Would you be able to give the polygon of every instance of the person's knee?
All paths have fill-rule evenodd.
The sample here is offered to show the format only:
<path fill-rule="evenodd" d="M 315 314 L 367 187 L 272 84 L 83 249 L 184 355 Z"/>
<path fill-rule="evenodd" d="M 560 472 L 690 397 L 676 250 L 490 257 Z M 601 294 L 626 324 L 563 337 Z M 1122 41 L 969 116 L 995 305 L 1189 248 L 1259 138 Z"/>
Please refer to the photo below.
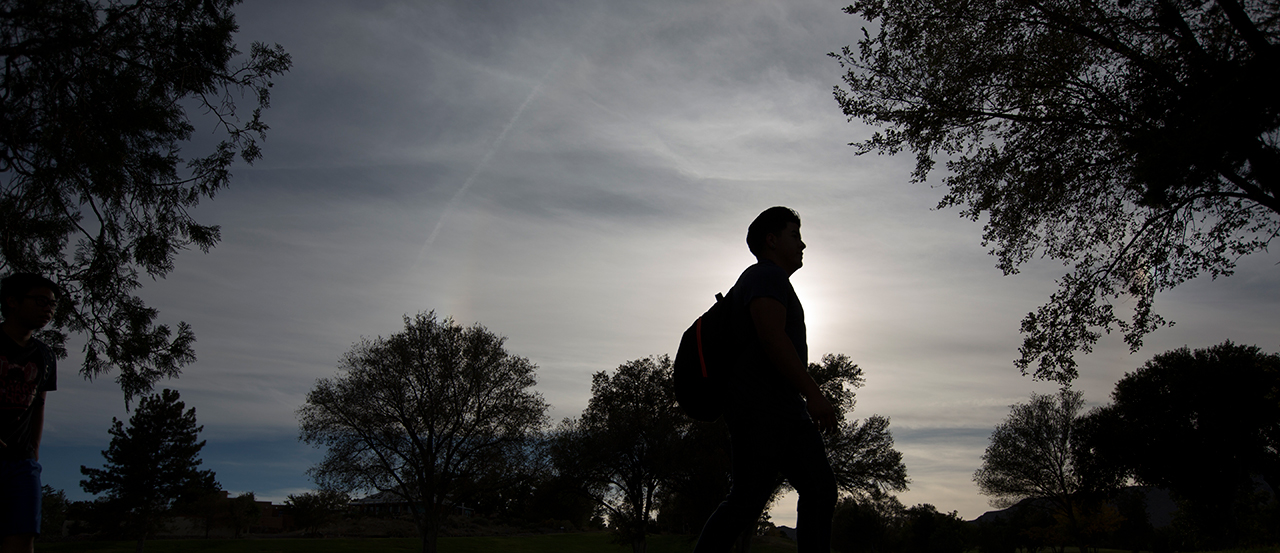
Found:
<path fill-rule="evenodd" d="M 825 509 L 833 509 L 838 499 L 838 488 L 834 477 L 828 470 L 825 474 L 816 475 L 803 486 L 796 486 L 801 501 L 807 504 Z"/>
<path fill-rule="evenodd" d="M 731 490 L 725 501 L 725 503 L 730 505 L 737 510 L 750 511 L 759 511 L 763 510 L 772 494 L 772 490 L 763 491 L 756 489 L 744 489 L 742 490 Z"/>
<path fill-rule="evenodd" d="M 838 499 L 838 495 L 837 488 L 833 480 L 829 485 L 825 483 L 810 491 L 815 502 L 827 508 L 833 508 Z"/>

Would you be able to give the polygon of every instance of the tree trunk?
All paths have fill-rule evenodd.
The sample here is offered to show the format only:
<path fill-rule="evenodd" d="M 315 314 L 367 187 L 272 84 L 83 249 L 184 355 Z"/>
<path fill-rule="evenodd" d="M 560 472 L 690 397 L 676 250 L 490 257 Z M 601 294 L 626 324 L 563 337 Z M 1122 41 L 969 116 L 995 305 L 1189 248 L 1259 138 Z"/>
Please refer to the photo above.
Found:
<path fill-rule="evenodd" d="M 630 530 L 632 537 L 631 545 L 634 553 L 646 553 L 647 544 L 646 537 L 648 518 L 648 511 L 645 501 L 645 496 L 642 487 L 639 491 L 633 488 L 631 494 L 632 499 L 630 507 L 632 511 L 631 516 L 631 521 L 632 527 Z"/>
<path fill-rule="evenodd" d="M 425 513 L 419 516 L 419 529 L 422 536 L 422 553 L 437 553 L 438 549 L 438 538 L 442 524 L 443 514 L 439 508 L 428 506 L 424 506 Z"/>
<path fill-rule="evenodd" d="M 145 534 L 138 538 L 136 549 L 136 553 L 143 553 L 144 549 L 145 538 Z"/>

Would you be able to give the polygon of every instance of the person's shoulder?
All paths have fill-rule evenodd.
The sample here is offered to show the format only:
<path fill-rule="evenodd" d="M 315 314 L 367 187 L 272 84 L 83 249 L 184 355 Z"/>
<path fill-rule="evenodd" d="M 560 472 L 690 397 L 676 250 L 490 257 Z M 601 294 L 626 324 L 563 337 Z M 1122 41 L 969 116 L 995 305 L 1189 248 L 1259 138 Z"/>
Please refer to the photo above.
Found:
<path fill-rule="evenodd" d="M 775 279 L 790 280 L 785 270 L 775 264 L 765 261 L 760 261 L 746 268 L 739 280 L 748 279 L 759 279 L 766 280 Z"/>
<path fill-rule="evenodd" d="M 56 357 L 51 347 L 43 341 L 33 336 L 28 340 L 29 347 L 35 350 L 47 363 L 53 365 L 56 361 Z"/>
<path fill-rule="evenodd" d="M 764 260 L 749 267 L 743 272 L 732 291 L 741 303 L 748 304 L 756 297 L 771 297 L 783 301 L 792 294 L 788 274 L 781 268 Z"/>

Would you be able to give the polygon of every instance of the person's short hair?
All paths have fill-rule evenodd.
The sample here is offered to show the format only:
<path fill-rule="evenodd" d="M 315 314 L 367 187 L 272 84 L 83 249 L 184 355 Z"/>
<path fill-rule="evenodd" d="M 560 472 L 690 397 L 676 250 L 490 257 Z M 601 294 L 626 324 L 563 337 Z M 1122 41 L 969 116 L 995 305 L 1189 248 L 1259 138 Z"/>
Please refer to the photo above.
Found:
<path fill-rule="evenodd" d="M 794 223 L 799 227 L 801 222 L 798 213 L 788 207 L 776 206 L 765 210 L 750 224 L 746 239 L 750 251 L 758 257 L 763 253 L 766 241 L 765 237 L 770 234 L 777 235 L 785 229 L 788 223 Z"/>
<path fill-rule="evenodd" d="M 46 288 L 52 291 L 56 298 L 62 294 L 56 283 L 46 277 L 33 273 L 16 273 L 0 280 L 0 315 L 7 319 L 9 315 L 8 299 L 12 297 L 20 297 L 28 295 L 31 290 L 38 288 Z"/>

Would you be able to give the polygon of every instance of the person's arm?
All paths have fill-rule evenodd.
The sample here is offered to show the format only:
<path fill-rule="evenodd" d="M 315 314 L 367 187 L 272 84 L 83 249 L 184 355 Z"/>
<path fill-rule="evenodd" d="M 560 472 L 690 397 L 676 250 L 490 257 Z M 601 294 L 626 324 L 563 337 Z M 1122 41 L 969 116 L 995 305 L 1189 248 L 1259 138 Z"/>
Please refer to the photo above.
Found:
<path fill-rule="evenodd" d="M 39 461 L 39 452 L 42 436 L 46 392 L 41 391 L 38 395 L 39 407 L 35 409 L 32 415 L 32 441 L 36 460 Z"/>
<path fill-rule="evenodd" d="M 807 409 L 810 415 L 821 430 L 834 430 L 837 424 L 835 409 L 824 396 L 800 359 L 792 341 L 785 333 L 786 307 L 778 300 L 766 297 L 757 297 L 750 302 L 749 309 L 753 323 L 767 356 L 779 373 L 805 397 Z"/>

